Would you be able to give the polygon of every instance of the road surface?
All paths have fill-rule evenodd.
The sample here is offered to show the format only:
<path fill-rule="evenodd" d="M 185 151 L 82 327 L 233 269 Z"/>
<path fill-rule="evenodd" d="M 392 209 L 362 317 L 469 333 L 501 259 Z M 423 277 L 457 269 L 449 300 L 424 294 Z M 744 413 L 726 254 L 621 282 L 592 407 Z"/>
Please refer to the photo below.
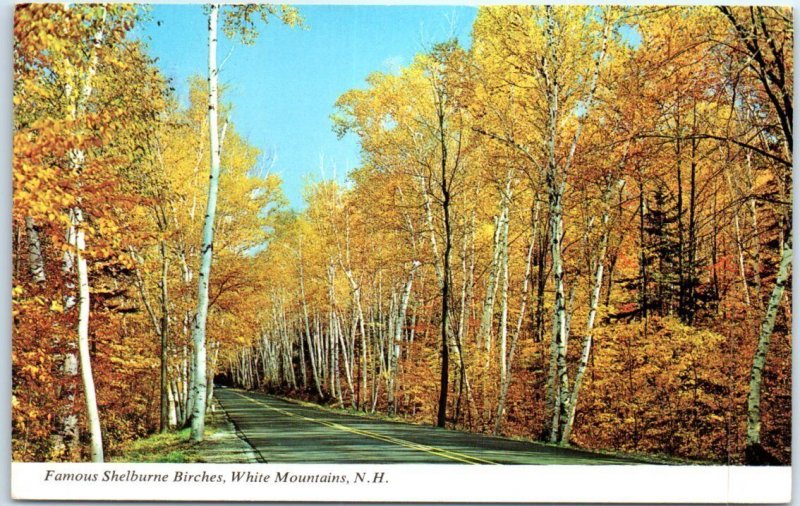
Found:
<path fill-rule="evenodd" d="M 215 395 L 236 427 L 265 463 L 388 463 L 541 464 L 570 464 L 577 465 L 598 464 L 613 465 L 638 463 L 633 459 L 602 455 L 589 452 L 438 428 L 336 413 L 313 406 L 304 405 L 267 395 L 235 389 L 223 388 L 215 390 Z"/>

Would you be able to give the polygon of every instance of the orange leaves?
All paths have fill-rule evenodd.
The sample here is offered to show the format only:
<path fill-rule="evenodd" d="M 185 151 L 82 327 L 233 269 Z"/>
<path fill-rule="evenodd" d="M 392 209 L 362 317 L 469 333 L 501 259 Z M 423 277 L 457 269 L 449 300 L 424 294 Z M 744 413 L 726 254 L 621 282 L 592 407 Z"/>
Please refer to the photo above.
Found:
<path fill-rule="evenodd" d="M 80 122 L 73 120 L 64 120 L 45 118 L 34 122 L 27 128 L 16 132 L 14 138 L 13 176 L 14 180 L 14 215 L 18 218 L 30 216 L 47 221 L 54 222 L 62 220 L 63 212 L 76 203 L 73 161 L 69 158 L 77 152 L 87 151 L 100 145 L 97 136 L 81 134 Z"/>
<path fill-rule="evenodd" d="M 582 444 L 592 447 L 611 447 L 624 450 L 664 453 L 685 457 L 708 459 L 726 454 L 726 424 L 737 415 L 730 412 L 730 381 L 727 375 L 731 364 L 726 337 L 713 331 L 685 326 L 673 318 L 651 318 L 647 325 L 641 322 L 599 329 L 596 337 L 591 377 L 582 404 L 584 415 L 579 417 L 576 435 Z"/>
<path fill-rule="evenodd" d="M 14 334 L 14 458 L 27 460 L 80 459 L 80 452 L 64 452 L 57 443 L 67 416 L 80 411 L 81 396 L 74 383 L 75 373 L 67 370 L 68 357 L 75 354 L 77 316 L 74 232 L 84 231 L 91 297 L 89 337 L 101 405 L 118 410 L 104 428 L 124 438 L 143 431 L 142 426 L 125 419 L 141 419 L 147 425 L 146 405 L 126 405 L 126 389 L 142 371 L 141 366 L 130 372 L 123 369 L 140 363 L 141 356 L 152 356 L 152 342 L 143 330 L 143 319 L 125 316 L 140 311 L 126 287 L 133 263 L 125 249 L 140 238 L 134 231 L 143 212 L 131 212 L 143 200 L 131 182 L 145 163 L 142 154 L 148 150 L 146 133 L 161 112 L 164 80 L 137 45 L 124 39 L 133 25 L 137 7 L 130 5 L 38 4 L 17 6 L 15 30 L 14 148 L 13 169 L 14 187 L 15 263 L 13 296 Z M 33 275 L 36 256 L 41 264 L 40 275 Z M 73 220 L 76 207 L 81 209 L 82 221 Z M 152 359 L 144 369 L 152 375 Z"/>

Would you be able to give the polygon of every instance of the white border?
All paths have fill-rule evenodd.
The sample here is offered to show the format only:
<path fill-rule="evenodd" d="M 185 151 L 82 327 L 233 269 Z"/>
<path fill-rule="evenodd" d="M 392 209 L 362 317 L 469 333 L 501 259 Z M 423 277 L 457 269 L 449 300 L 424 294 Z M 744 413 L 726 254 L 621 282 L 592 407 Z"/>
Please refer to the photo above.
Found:
<path fill-rule="evenodd" d="M 559 501 L 637 503 L 788 503 L 791 496 L 791 467 L 665 466 L 643 465 L 619 466 L 576 466 L 564 465 L 520 466 L 418 465 L 199 464 L 88 464 L 12 463 L 11 496 L 16 499 L 55 500 L 280 501 L 316 501 L 469 502 L 554 502 Z M 104 473 L 166 474 L 169 478 L 166 483 L 144 483 L 136 481 L 103 481 Z M 349 483 L 276 482 L 277 473 L 308 476 L 343 476 Z M 270 476 L 267 482 L 232 482 L 232 472 L 248 472 Z M 54 481 L 53 476 L 62 473 L 95 474 L 95 481 Z M 177 473 L 189 473 L 200 482 L 174 481 Z M 356 473 L 363 473 L 365 481 L 356 484 Z M 369 483 L 377 473 L 382 475 L 383 481 Z M 207 481 L 210 476 L 218 476 L 216 484 Z"/>
<path fill-rule="evenodd" d="M 443 502 L 499 502 L 506 496 L 518 497 L 517 502 L 574 502 L 699 503 L 789 503 L 793 473 L 791 468 L 644 466 L 619 467 L 611 466 L 424 466 L 398 465 L 394 466 L 352 466 L 373 471 L 386 468 L 403 486 L 391 484 L 391 494 L 384 491 L 383 501 L 433 501 L 436 496 Z M 135 500 L 230 501 L 359 501 L 352 489 L 340 492 L 334 487 L 286 487 L 225 484 L 213 490 L 203 486 L 181 486 L 174 484 L 163 488 L 152 485 L 121 484 L 94 486 L 83 484 L 49 484 L 43 482 L 42 470 L 96 468 L 100 470 L 120 468 L 153 472 L 162 468 L 169 472 L 185 468 L 181 465 L 157 464 L 109 464 L 103 465 L 10 463 L 11 319 L 10 290 L 0 290 L 0 371 L 5 371 L 0 376 L 0 451 L 4 457 L 0 474 L 0 504 L 6 504 L 11 496 L 17 499 Z M 4 119 L 0 124 L 0 150 L 4 163 L 0 176 L 0 278 L 11 287 L 11 165 L 12 27 L 14 0 L 0 0 L 0 113 Z M 516 3 L 520 0 L 350 0 L 330 1 L 337 4 L 464 5 Z M 219 467 L 227 474 L 234 469 L 284 471 L 299 467 L 307 473 L 316 467 L 332 472 L 349 466 L 241 465 L 195 465 L 186 468 L 194 471 Z M 793 299 L 793 372 L 800 368 L 800 352 L 796 339 L 800 332 L 800 296 Z M 742 4 L 745 0 L 669 0 L 645 0 L 631 3 L 668 4 Z M 757 0 L 750 3 L 791 6 L 795 8 L 795 26 L 800 15 L 800 0 Z M 800 434 L 800 413 L 793 412 L 792 434 Z M 199 3 L 192 0 L 157 0 L 143 3 Z M 561 3 L 626 3 L 622 2 L 561 0 Z M 799 438 L 793 438 L 792 459 L 800 450 Z M 800 293 L 800 278 L 793 276 L 793 293 Z M 296 4 L 322 4 L 319 0 L 294 0 Z M 793 399 L 800 393 L 800 383 L 793 381 Z M 800 210 L 800 200 L 794 198 L 794 215 Z M 794 220 L 795 236 L 800 229 L 800 220 Z M 799 89 L 798 76 L 795 72 L 795 89 Z M 800 498 L 791 502 L 800 504 Z"/>

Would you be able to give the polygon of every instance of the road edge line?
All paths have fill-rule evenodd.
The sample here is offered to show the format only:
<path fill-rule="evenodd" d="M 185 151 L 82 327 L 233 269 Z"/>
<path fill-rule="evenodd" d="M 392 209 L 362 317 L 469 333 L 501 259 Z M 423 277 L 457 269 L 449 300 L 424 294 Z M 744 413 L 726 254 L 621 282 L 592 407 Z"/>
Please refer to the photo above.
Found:
<path fill-rule="evenodd" d="M 233 425 L 235 435 L 246 444 L 247 444 L 255 458 L 257 463 L 269 463 L 262 453 L 253 444 L 247 437 L 237 424 L 231 417 L 218 397 L 214 397 L 225 416 L 226 420 Z"/>

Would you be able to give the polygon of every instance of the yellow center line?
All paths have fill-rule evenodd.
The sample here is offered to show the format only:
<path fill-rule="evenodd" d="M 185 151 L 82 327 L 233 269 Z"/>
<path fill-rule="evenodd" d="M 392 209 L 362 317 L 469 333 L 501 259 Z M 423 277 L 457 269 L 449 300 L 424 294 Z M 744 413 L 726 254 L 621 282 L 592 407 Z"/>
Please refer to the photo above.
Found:
<path fill-rule="evenodd" d="M 336 423 L 312 418 L 297 414 L 278 408 L 269 405 L 263 402 L 244 395 L 237 392 L 232 392 L 249 401 L 288 416 L 298 418 L 339 430 L 375 439 L 411 449 L 424 452 L 448 459 L 470 464 L 476 464 L 480 463 L 489 464 L 496 464 L 495 462 L 453 451 L 427 445 L 417 443 L 361 429 L 357 429 Z"/>

